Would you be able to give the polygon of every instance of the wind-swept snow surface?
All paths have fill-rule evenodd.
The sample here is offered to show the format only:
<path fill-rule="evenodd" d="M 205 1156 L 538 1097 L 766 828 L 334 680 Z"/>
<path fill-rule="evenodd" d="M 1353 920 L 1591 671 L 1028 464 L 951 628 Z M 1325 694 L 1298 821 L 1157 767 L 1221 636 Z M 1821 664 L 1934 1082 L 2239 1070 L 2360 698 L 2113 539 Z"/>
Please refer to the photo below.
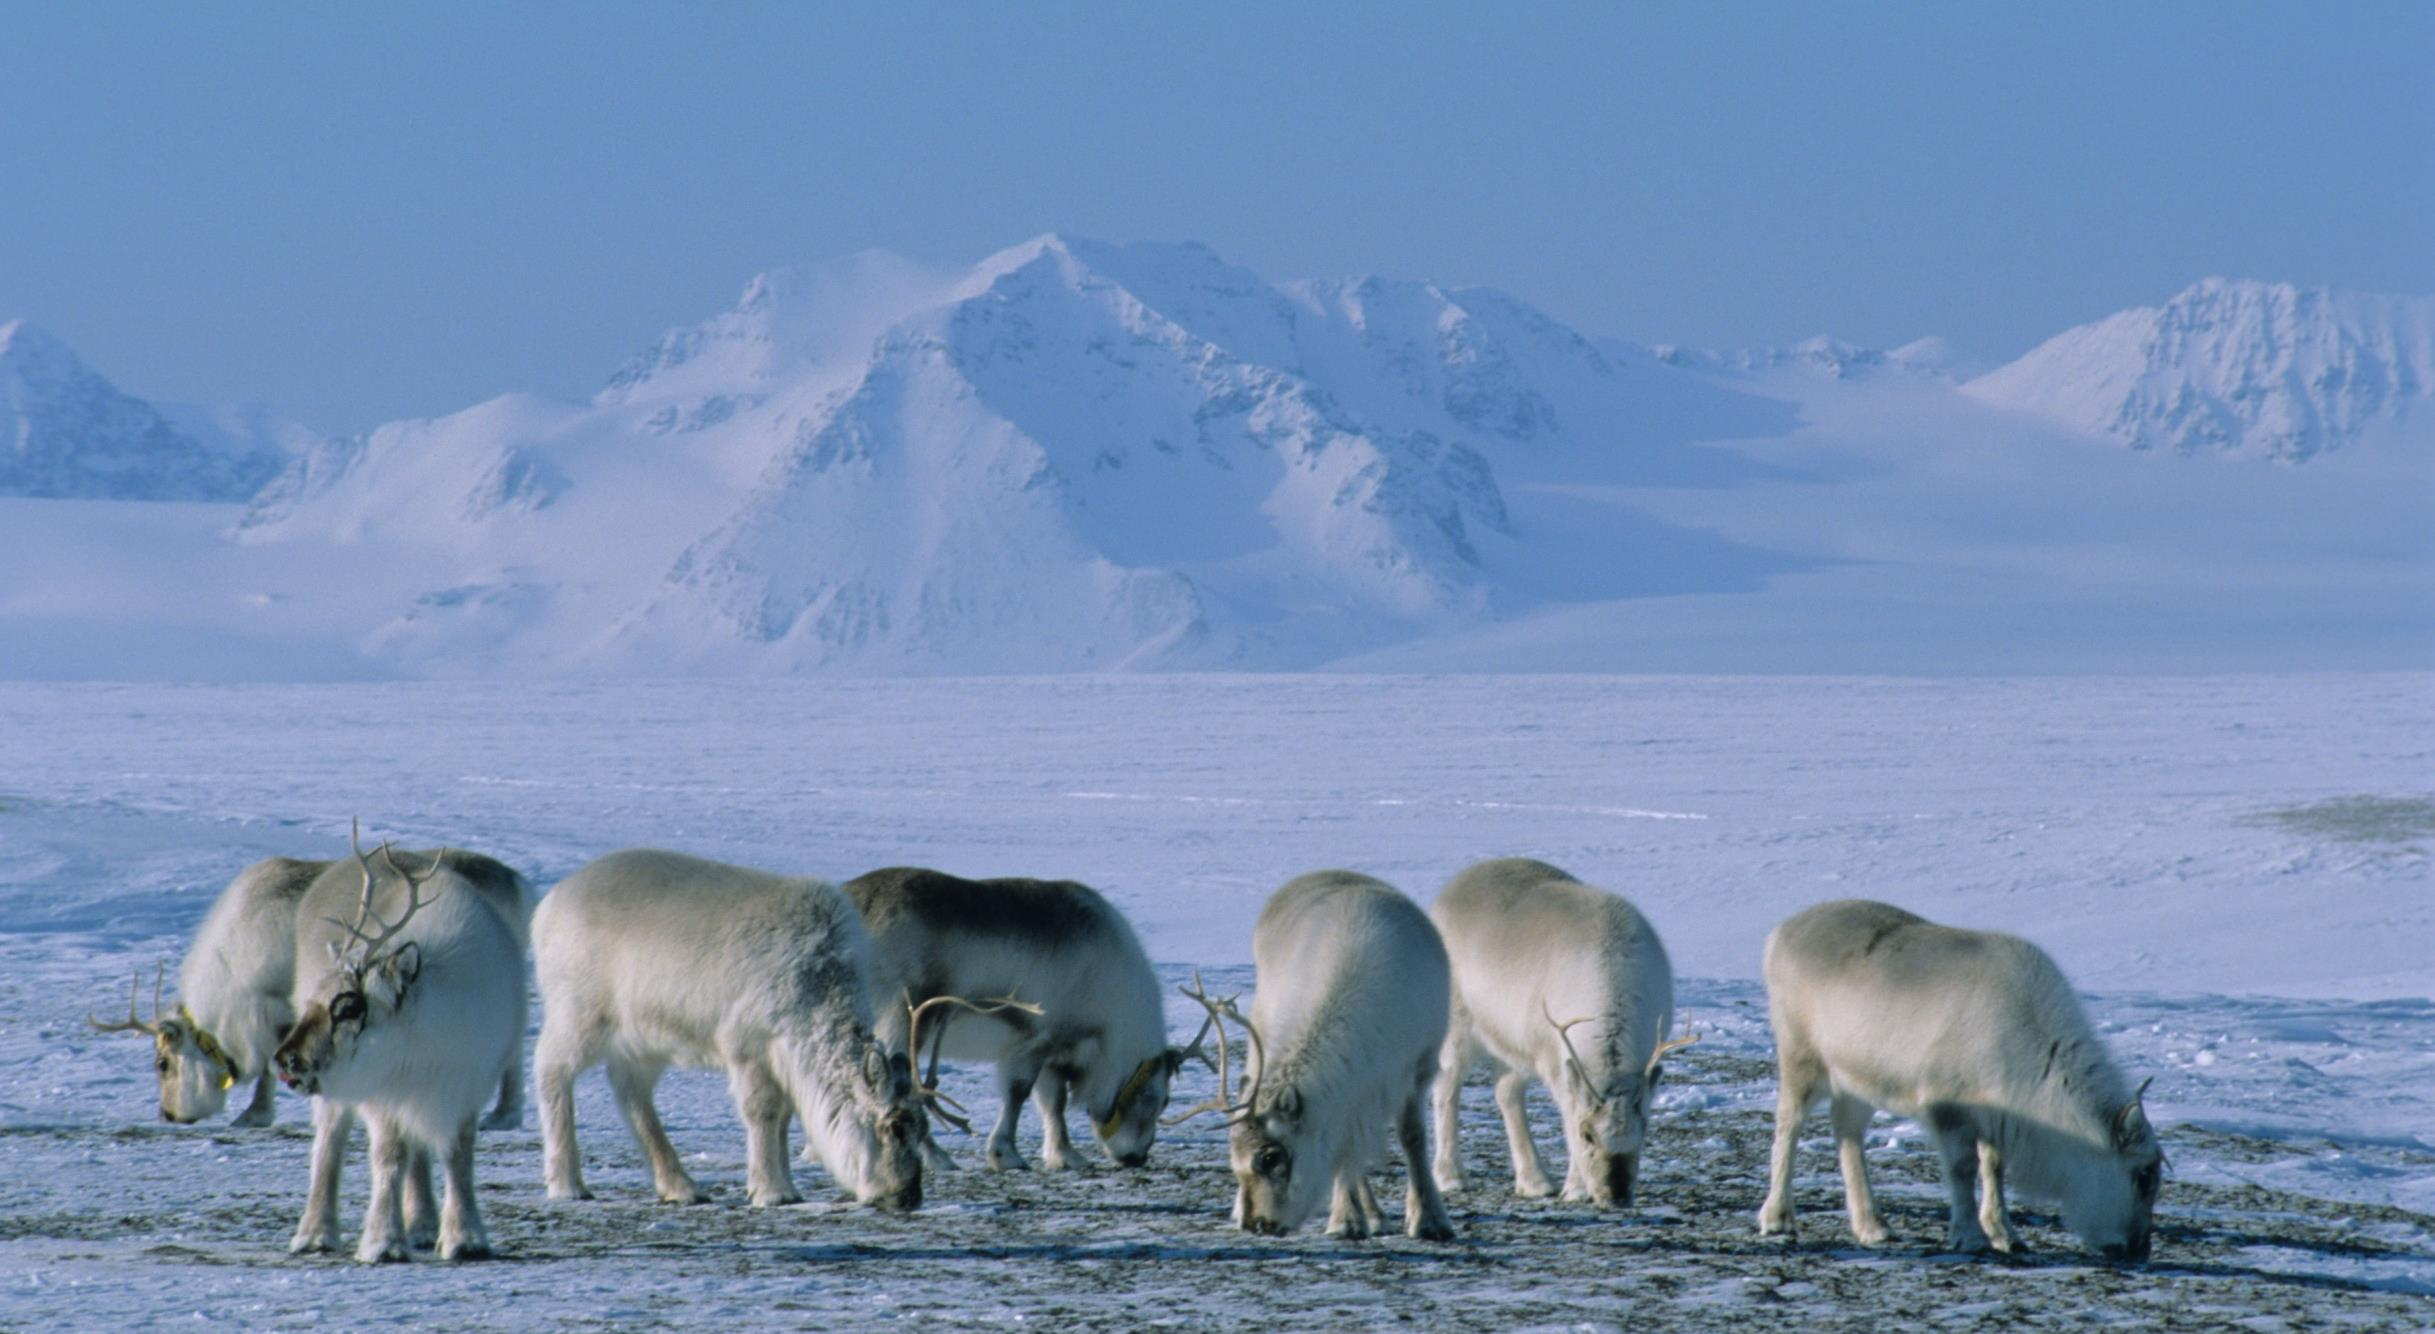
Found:
<path fill-rule="evenodd" d="M 1172 677 L 498 686 L 476 683 L 250 687 L 0 686 L 0 1325 L 46 1327 L 398 1322 L 449 1328 L 920 1322 L 1581 1324 L 1686 1327 L 1972 1320 L 1992 1326 L 2315 1324 L 2421 1328 L 2435 1309 L 2434 866 L 2435 681 L 2424 675 L 1941 682 L 1862 679 Z M 143 1043 L 89 1031 L 83 1015 L 123 1003 L 126 979 L 175 957 L 223 882 L 259 856 L 335 854 L 354 815 L 374 834 L 497 853 L 547 885 L 598 853 L 640 842 L 833 878 L 907 862 L 968 874 L 1072 875 L 1107 890 L 1173 980 L 1200 966 L 1217 991 L 1247 987 L 1249 927 L 1265 895 L 1294 872 L 1342 864 L 1378 874 L 1422 899 L 1478 857 L 1538 855 L 1633 896 L 1665 935 L 1683 983 L 1681 1026 L 1705 1036 L 1667 1071 L 1640 1208 L 1609 1214 L 1512 1196 L 1488 1090 L 1465 1093 L 1470 1194 L 1454 1197 L 1457 1245 L 1255 1238 L 1229 1229 L 1222 1141 L 1206 1122 L 1165 1134 L 1148 1171 L 936 1178 L 925 1210 L 904 1219 L 838 1206 L 809 1167 L 805 1207 L 743 1208 L 743 1142 L 720 1075 L 671 1074 L 660 1105 L 712 1205 L 661 1207 L 597 1076 L 578 1095 L 596 1203 L 545 1201 L 534 1129 L 483 1135 L 479 1179 L 502 1264 L 377 1269 L 284 1255 L 307 1173 L 304 1107 L 284 1095 L 274 1130 L 160 1126 Z M 1808 902 L 1857 895 L 2030 936 L 2062 962 L 2123 1067 L 2142 1078 L 2172 1160 L 2153 1266 L 2119 1272 L 2088 1262 L 2043 1204 L 2018 1206 L 2034 1255 L 2014 1263 L 1939 1256 L 1944 1203 L 1923 1129 L 1882 1118 L 1869 1136 L 1892 1248 L 1850 1246 L 1822 1119 L 1802 1147 L 1799 1244 L 1754 1237 L 1773 1091 L 1757 950 L 1770 924 Z M 953 1070 L 951 1092 L 989 1106 L 985 1068 Z M 350 1236 L 365 1180 L 359 1154 L 346 1201 Z M 1169 1022 L 1180 1040 L 1195 1015 L 1175 996 Z"/>

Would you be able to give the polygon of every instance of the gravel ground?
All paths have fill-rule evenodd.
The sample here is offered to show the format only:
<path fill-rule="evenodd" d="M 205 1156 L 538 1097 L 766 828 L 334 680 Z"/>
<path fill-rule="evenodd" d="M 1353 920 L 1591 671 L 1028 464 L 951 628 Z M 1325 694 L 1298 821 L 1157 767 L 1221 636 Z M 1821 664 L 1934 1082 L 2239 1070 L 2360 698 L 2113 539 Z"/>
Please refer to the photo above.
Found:
<path fill-rule="evenodd" d="M 1678 1064 L 1671 1107 L 1657 1119 L 1640 1208 L 1612 1212 L 1514 1196 L 1486 1085 L 1466 1089 L 1464 1149 L 1474 1188 L 1451 1199 L 1460 1241 L 1336 1243 L 1311 1228 L 1273 1241 L 1231 1230 L 1222 1141 L 1206 1122 L 1169 1134 L 1148 1170 L 999 1174 L 970 1169 L 935 1179 L 929 1208 L 900 1218 L 828 1201 L 817 1169 L 800 1169 L 811 1204 L 763 1211 L 742 1204 L 742 1132 L 722 1115 L 716 1078 L 673 1076 L 663 1103 L 713 1203 L 687 1209 L 652 1203 L 640 1161 L 592 1078 L 580 1103 L 596 1203 L 549 1203 L 540 1192 L 538 1135 L 530 1129 L 484 1135 L 480 1168 L 483 1205 L 503 1258 L 482 1264 L 365 1267 L 282 1252 L 301 1200 L 308 1130 L 294 1101 L 270 1131 L 16 1127 L 0 1138 L 0 1160 L 55 1169 L 32 1179 L 11 1168 L 0 1213 L 0 1325 L 25 1328 L 203 1322 L 269 1326 L 408 1322 L 429 1328 L 866 1324 L 1276 1325 L 1727 1328 L 1753 1325 L 1862 1326 L 1909 1318 L 1960 1328 L 2065 1328 L 2106 1322 L 2157 1328 L 2417 1328 L 2435 1324 L 2435 1299 L 2379 1272 L 2422 1272 L 2435 1254 L 2435 1218 L 2385 1206 L 2338 1202 L 2252 1186 L 2167 1185 L 2153 1265 L 2121 1270 L 2090 1261 L 2049 1212 L 2019 1214 L 2032 1254 L 2016 1260 L 1939 1255 L 1944 1215 L 1932 1156 L 1913 1140 L 1871 1151 L 1883 1209 L 1898 1242 L 1874 1252 L 1850 1244 L 1824 1138 L 1805 1144 L 1800 1241 L 1761 1240 L 1751 1229 L 1770 1124 L 1765 1111 L 1699 1103 L 1744 1099 L 1770 1076 L 1764 1061 L 1721 1052 Z M 2167 1132 L 2175 1153 L 2266 1163 L 2290 1147 L 2217 1132 Z M 1379 1196 L 1394 1217 L 1402 1200 L 1399 1162 L 1384 1172 Z M 359 1154 L 350 1177 L 350 1244 L 363 1176 Z M 1553 1112 L 1542 1097 L 1532 1107 L 1552 1152 Z"/>

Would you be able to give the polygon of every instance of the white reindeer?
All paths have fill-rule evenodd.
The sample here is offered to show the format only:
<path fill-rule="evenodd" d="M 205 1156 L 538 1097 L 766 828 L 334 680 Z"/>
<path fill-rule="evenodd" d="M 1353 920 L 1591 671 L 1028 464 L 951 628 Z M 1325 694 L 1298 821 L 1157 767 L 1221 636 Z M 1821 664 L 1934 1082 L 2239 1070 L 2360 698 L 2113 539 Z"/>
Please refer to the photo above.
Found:
<path fill-rule="evenodd" d="M 709 1198 L 686 1173 L 655 1112 L 652 1089 L 668 1064 L 724 1068 L 747 1134 L 749 1198 L 758 1207 L 799 1201 L 786 1156 L 787 1120 L 800 1114 L 810 1147 L 836 1181 L 863 1203 L 895 1211 L 920 1207 L 926 1115 L 906 1057 L 883 1048 L 873 1034 L 866 936 L 854 907 L 836 887 L 820 879 L 787 877 L 664 851 L 636 849 L 609 854 L 577 870 L 545 897 L 535 917 L 536 966 L 545 1010 L 535 1063 L 545 1149 L 545 1181 L 551 1198 L 585 1198 L 571 1089 L 579 1073 L 604 1060 L 617 1102 L 649 1160 L 660 1199 L 695 1204 Z"/>
<path fill-rule="evenodd" d="M 1496 1098 L 1505 1123 L 1518 1195 L 1542 1198 L 1553 1191 L 1525 1118 L 1526 1089 L 1534 1076 L 1547 1086 L 1559 1105 L 1568 1157 L 1562 1198 L 1625 1208 L 1631 1204 L 1652 1100 L 1666 1054 L 1698 1039 L 1667 1037 L 1673 1023 L 1673 988 L 1669 958 L 1654 928 L 1625 900 L 1534 859 L 1503 859 L 1472 866 L 1449 884 L 1430 909 L 1451 960 L 1455 996 L 1436 1089 L 1436 1178 L 1445 1191 L 1466 1187 L 1458 1153 L 1459 1093 L 1464 1075 L 1483 1054 L 1497 1067 Z"/>
<path fill-rule="evenodd" d="M 2003 1203 L 2006 1182 L 2059 1201 L 2065 1225 L 2109 1260 L 2146 1261 L 2164 1159 L 2140 1098 L 2114 1066 L 2066 981 L 2047 954 L 2016 936 L 1943 927 L 1881 902 L 1842 900 L 1814 906 L 1778 924 L 1767 939 L 1764 966 L 1781 1077 L 1768 1195 L 1758 1215 L 1762 1234 L 1792 1231 L 1792 1160 L 1801 1122 L 1819 1094 L 1828 1094 L 1853 1235 L 1865 1246 L 1887 1241 L 1866 1179 L 1862 1135 L 1877 1106 L 1923 1121 L 1935 1135 L 1950 1199 L 1948 1249 L 1967 1252 L 2019 1249 Z"/>
<path fill-rule="evenodd" d="M 153 1020 L 141 1019 L 131 995 L 128 1020 L 91 1023 L 102 1031 L 137 1031 L 153 1038 L 162 1120 L 188 1125 L 220 1113 L 234 1085 L 252 1083 L 252 1099 L 232 1124 L 247 1127 L 268 1126 L 275 1118 L 272 1052 L 293 1023 L 297 907 L 311 884 L 341 862 L 271 858 L 250 866 L 230 882 L 209 910 L 181 964 L 176 1012 L 164 1012 L 156 979 Z M 514 913 L 519 932 L 529 911 L 521 878 L 496 861 L 453 850 L 450 855 L 471 880 L 516 901 Z M 520 1052 L 501 1078 L 496 1106 L 481 1124 L 485 1129 L 520 1125 L 523 1085 Z"/>
<path fill-rule="evenodd" d="M 282 1082 L 316 1098 L 312 1180 L 291 1251 L 335 1250 L 340 1169 L 352 1120 L 360 1114 L 369 1131 L 373 1183 L 356 1258 L 367 1263 L 403 1259 L 430 1219 L 429 1159 L 436 1154 L 446 1162 L 446 1191 L 437 1217 L 437 1253 L 450 1260 L 487 1256 L 492 1248 L 475 1199 L 473 1166 L 476 1120 L 523 1042 L 527 1010 L 519 898 L 504 906 L 451 851 L 426 858 L 379 849 L 385 875 L 357 845 L 358 885 L 333 872 L 318 877 L 299 905 L 297 1021 L 274 1053 Z"/>
<path fill-rule="evenodd" d="M 908 1010 L 941 995 L 991 996 L 1027 1004 L 985 1017 L 946 1016 L 931 1047 L 932 1086 L 937 1058 L 995 1061 L 1003 1111 L 987 1142 L 987 1164 L 998 1171 L 1027 1167 L 1014 1138 L 1026 1097 L 1036 1097 L 1044 1120 L 1043 1167 L 1061 1171 L 1073 1161 L 1064 1113 L 1069 1096 L 1079 1100 L 1110 1160 L 1126 1168 L 1145 1165 L 1185 1049 L 1167 1046 L 1158 980 L 1130 924 L 1099 893 L 1079 883 L 1010 878 L 973 881 L 922 868 L 887 868 L 850 880 L 842 888 L 859 910 L 872 942 L 872 989 L 881 1040 L 904 1045 Z M 955 1165 L 932 1141 L 924 1153 L 935 1167 Z"/>
<path fill-rule="evenodd" d="M 1231 1165 L 1239 1185 L 1232 1220 L 1245 1231 L 1283 1236 L 1302 1224 L 1332 1187 L 1327 1235 L 1353 1239 L 1371 1237 L 1384 1223 L 1366 1174 L 1383 1158 L 1385 1131 L 1394 1124 L 1408 1169 L 1406 1232 L 1416 1238 L 1443 1242 L 1455 1236 L 1427 1158 L 1422 1109 L 1445 1034 L 1450 987 L 1446 952 L 1428 918 L 1402 894 L 1378 880 L 1348 871 L 1321 871 L 1292 879 L 1269 899 L 1255 927 L 1256 994 L 1251 1019 L 1198 989 L 1186 992 L 1207 1007 L 1225 1053 L 1225 1019 L 1243 1024 L 1251 1043 L 1247 1093 L 1231 1098 L 1222 1055 L 1217 1096 L 1174 1120 L 1216 1109 L 1229 1119 Z"/>

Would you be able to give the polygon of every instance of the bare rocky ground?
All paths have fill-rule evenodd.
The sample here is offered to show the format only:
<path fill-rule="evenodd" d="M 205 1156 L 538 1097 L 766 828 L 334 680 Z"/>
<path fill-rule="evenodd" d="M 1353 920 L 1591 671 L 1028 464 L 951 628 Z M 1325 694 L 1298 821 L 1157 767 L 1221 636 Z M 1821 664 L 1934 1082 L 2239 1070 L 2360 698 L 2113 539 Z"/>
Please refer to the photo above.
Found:
<path fill-rule="evenodd" d="M 502 1259 L 476 1264 L 360 1267 L 345 1259 L 284 1254 L 301 1198 L 309 1132 L 293 1100 L 273 1130 L 16 1127 L 0 1137 L 0 1326 L 25 1329 L 203 1323 L 267 1327 L 406 1324 L 429 1328 L 851 1326 L 878 1323 L 1106 1328 L 1120 1325 L 1549 1328 L 1861 1327 L 1919 1320 L 1947 1328 L 2421 1328 L 2435 1325 L 2435 1297 L 2376 1286 L 2378 1267 L 2420 1272 L 2435 1253 L 2435 1217 L 2245 1186 L 2167 1185 L 2153 1265 L 2117 1270 L 2086 1258 L 2049 1212 L 2020 1214 L 2033 1254 L 2017 1260 L 1939 1255 L 1944 1215 L 1932 1157 L 1916 1146 L 1871 1151 L 1895 1245 L 1871 1252 L 1850 1244 L 1826 1144 L 1806 1145 L 1798 1243 L 1759 1239 L 1751 1227 L 1770 1125 L 1764 1111 L 1712 1104 L 1769 1080 L 1764 1062 L 1719 1052 L 1677 1066 L 1673 1106 L 1658 1119 L 1640 1208 L 1612 1212 L 1515 1197 L 1485 1085 L 1466 1090 L 1465 1156 L 1474 1189 L 1453 1199 L 1458 1243 L 1332 1242 L 1315 1228 L 1275 1241 L 1230 1230 L 1223 1145 L 1206 1120 L 1168 1135 L 1148 1170 L 940 1175 L 919 1214 L 893 1217 L 829 1201 L 818 1169 L 798 1169 L 813 1204 L 761 1211 L 742 1204 L 742 1140 L 714 1076 L 672 1077 L 663 1097 L 673 1132 L 715 1201 L 683 1208 L 652 1203 L 638 1157 L 598 1087 L 587 1086 L 581 1109 L 596 1203 L 549 1203 L 540 1190 L 538 1137 L 531 1129 L 485 1134 L 480 1155 L 482 1202 Z M 2278 1143 L 2189 1130 L 2167 1138 L 2175 1153 L 2253 1162 L 2291 1151 Z M 1400 1216 L 1400 1162 L 1382 1174 L 1380 1200 Z M 349 1244 L 363 1179 L 359 1152 L 349 1182 Z M 1556 1143 L 1551 1108 L 1535 1099 L 1543 1145 Z"/>

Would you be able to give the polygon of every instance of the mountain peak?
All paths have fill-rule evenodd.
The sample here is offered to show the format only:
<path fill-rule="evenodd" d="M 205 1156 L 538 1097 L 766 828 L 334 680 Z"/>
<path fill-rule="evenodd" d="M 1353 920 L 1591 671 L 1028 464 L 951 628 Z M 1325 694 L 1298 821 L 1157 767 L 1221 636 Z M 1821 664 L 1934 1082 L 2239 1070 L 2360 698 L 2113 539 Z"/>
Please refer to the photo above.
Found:
<path fill-rule="evenodd" d="M 2209 277 L 2192 284 L 2159 307 L 2138 307 L 2059 334 L 2016 361 L 1969 382 L 1965 389 L 1981 399 L 2051 417 L 2139 448 L 2246 455 L 2295 462 L 2388 429 L 2413 413 L 2424 415 L 2435 392 L 2435 298 L 2380 296 L 2274 282 Z"/>
<path fill-rule="evenodd" d="M 252 495 L 284 464 L 284 454 L 263 440 L 242 438 L 207 423 L 182 430 L 151 404 L 125 394 L 82 362 L 65 342 L 21 318 L 0 326 L 0 446 L 0 494 L 47 498 L 236 501 Z"/>

